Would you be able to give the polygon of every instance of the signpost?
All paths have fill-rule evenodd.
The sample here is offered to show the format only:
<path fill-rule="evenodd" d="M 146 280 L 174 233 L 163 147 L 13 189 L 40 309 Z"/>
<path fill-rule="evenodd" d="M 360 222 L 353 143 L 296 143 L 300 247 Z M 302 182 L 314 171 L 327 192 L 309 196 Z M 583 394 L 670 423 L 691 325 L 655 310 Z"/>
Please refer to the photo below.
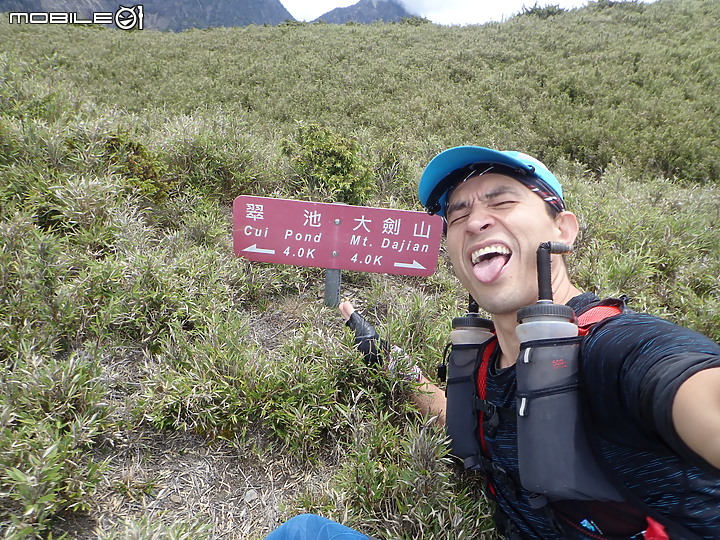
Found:
<path fill-rule="evenodd" d="M 249 196 L 240 196 L 235 199 L 233 207 L 233 237 L 235 254 L 253 261 L 325 268 L 331 270 L 348 270 L 417 276 L 431 276 L 436 269 L 443 226 L 442 218 L 421 212 L 407 211 Z"/>

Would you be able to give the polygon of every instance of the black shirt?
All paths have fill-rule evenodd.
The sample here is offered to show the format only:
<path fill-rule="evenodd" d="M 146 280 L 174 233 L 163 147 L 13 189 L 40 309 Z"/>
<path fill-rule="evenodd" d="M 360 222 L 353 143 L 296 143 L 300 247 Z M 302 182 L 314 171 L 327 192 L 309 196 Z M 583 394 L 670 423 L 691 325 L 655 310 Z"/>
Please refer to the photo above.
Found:
<path fill-rule="evenodd" d="M 586 422 L 594 428 L 601 454 L 632 493 L 662 515 L 704 538 L 718 538 L 720 527 L 720 471 L 707 464 L 681 441 L 672 424 L 672 401 L 679 386 L 692 375 L 705 368 L 720 366 L 720 346 L 700 334 L 650 315 L 630 312 L 613 317 L 596 324 L 582 343 L 580 391 Z M 530 502 L 532 494 L 512 481 L 495 481 L 497 505 L 526 539 L 559 540 L 563 538 L 551 528 L 545 509 L 534 509 Z M 501 422 L 494 434 L 485 437 L 492 460 L 512 477 L 519 477 L 517 450 L 517 425 L 513 422 Z M 516 409 L 516 366 L 500 370 L 496 366 L 497 359 L 493 359 L 487 378 L 487 399 L 499 407 Z M 586 292 L 567 303 L 578 313 L 599 299 Z M 593 523 L 595 516 L 586 516 Z"/>

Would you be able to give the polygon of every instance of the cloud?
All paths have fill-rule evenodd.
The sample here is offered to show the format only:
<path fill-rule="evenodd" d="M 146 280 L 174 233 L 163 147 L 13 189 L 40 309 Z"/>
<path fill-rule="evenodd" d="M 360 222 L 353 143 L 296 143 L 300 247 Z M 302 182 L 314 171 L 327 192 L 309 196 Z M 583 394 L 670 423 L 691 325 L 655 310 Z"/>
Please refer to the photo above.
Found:
<path fill-rule="evenodd" d="M 504 0 L 500 2 L 493 0 L 398 0 L 408 12 L 419 15 L 439 24 L 480 24 L 491 21 L 503 21 L 519 13 L 526 7 L 531 7 L 536 4 L 541 6 L 552 5 L 559 5 L 565 9 L 583 6 L 587 0 Z"/>

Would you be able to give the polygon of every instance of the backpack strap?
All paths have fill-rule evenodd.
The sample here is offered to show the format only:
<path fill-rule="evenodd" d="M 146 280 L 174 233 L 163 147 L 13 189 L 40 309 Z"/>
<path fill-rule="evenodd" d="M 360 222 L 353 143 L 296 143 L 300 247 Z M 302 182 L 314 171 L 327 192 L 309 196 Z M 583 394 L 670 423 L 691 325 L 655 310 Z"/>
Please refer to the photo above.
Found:
<path fill-rule="evenodd" d="M 588 329 L 598 322 L 616 315 L 623 313 L 623 311 L 621 307 L 614 305 L 598 305 L 589 309 L 581 314 L 577 317 L 578 327 L 584 329 Z"/>
<path fill-rule="evenodd" d="M 484 434 L 491 429 L 492 424 L 498 421 L 495 409 L 486 399 L 487 395 L 487 376 L 491 360 L 499 342 L 496 337 L 487 343 L 482 353 L 481 361 L 477 373 L 477 398 L 476 402 L 478 410 L 477 436 L 480 442 L 481 453 L 478 457 L 481 468 L 485 473 L 489 491 L 495 497 L 496 491 L 493 481 L 495 479 L 501 482 L 509 482 L 509 476 L 506 472 L 490 459 Z"/>
<path fill-rule="evenodd" d="M 482 422 L 483 433 L 493 438 L 501 421 L 516 422 L 516 410 L 503 407 L 498 407 L 490 401 L 477 397 L 475 401 L 475 408 L 483 415 Z"/>
<path fill-rule="evenodd" d="M 478 399 L 482 402 L 486 403 L 487 389 L 487 375 L 491 358 L 498 344 L 497 338 L 493 338 L 490 342 L 487 343 L 483 351 L 480 365 L 478 370 L 477 381 L 477 385 Z M 484 427 L 486 412 L 480 409 L 478 425 L 478 436 L 481 443 L 481 447 L 483 455 L 488 455 L 484 434 Z"/>
<path fill-rule="evenodd" d="M 626 298 L 623 297 L 617 300 L 612 299 L 599 302 L 591 306 L 577 315 L 578 334 L 582 336 L 587 335 L 592 327 L 597 323 L 611 317 L 627 312 L 626 302 Z"/>

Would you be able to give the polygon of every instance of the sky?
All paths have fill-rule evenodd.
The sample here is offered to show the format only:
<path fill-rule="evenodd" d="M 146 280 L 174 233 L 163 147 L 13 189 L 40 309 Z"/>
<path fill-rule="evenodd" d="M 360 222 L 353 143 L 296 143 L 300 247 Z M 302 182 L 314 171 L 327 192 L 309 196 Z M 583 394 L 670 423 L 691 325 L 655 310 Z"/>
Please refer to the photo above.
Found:
<path fill-rule="evenodd" d="M 424 17 L 435 23 L 448 25 L 459 24 L 481 24 L 492 21 L 500 22 L 522 11 L 524 7 L 557 5 L 565 9 L 577 8 L 586 5 L 587 0 L 407 0 L 399 0 L 408 12 Z M 359 0 L 279 0 L 296 20 L 311 21 L 337 7 L 345 7 L 355 4 Z"/>

